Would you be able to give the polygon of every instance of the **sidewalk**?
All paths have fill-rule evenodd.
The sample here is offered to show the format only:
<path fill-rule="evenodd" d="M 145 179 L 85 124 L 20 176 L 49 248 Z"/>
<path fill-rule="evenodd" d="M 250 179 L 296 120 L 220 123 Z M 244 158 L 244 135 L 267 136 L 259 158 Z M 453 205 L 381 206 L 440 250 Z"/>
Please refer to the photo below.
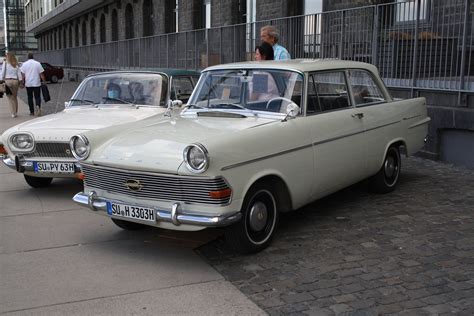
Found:
<path fill-rule="evenodd" d="M 45 189 L 32 189 L 25 182 L 23 176 L 0 163 L 0 314 L 17 315 L 129 315 L 173 315 L 177 314 L 208 315 L 262 315 L 266 314 L 198 255 L 194 249 L 215 238 L 215 231 L 206 231 L 191 233 L 149 229 L 137 232 L 124 231 L 115 226 L 108 218 L 95 215 L 75 205 L 70 198 L 83 187 L 75 180 L 54 180 L 51 186 Z M 11 119 L 6 98 L 0 100 L 0 132 L 16 124 L 34 118 L 30 116 L 27 105 L 20 101 L 18 118 Z"/>

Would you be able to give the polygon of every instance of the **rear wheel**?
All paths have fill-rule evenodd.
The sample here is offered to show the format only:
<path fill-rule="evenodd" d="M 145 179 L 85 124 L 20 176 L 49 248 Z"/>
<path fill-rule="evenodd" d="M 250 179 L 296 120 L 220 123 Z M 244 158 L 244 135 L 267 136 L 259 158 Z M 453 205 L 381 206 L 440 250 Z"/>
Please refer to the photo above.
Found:
<path fill-rule="evenodd" d="M 238 252 L 243 253 L 253 253 L 258 252 L 264 249 L 271 243 L 278 221 L 279 216 L 278 207 L 278 198 L 274 193 L 275 191 L 270 184 L 264 183 L 260 183 L 253 186 L 249 191 L 245 197 L 241 212 L 242 216 L 241 220 L 237 223 L 227 228 L 225 234 L 227 243 Z"/>
<path fill-rule="evenodd" d="M 41 188 L 48 187 L 51 183 L 53 178 L 43 177 L 34 177 L 26 175 L 24 175 L 25 180 L 31 187 L 36 188 Z"/>
<path fill-rule="evenodd" d="M 398 146 L 391 146 L 388 150 L 382 166 L 376 175 L 375 175 L 369 179 L 369 187 L 371 191 L 378 193 L 387 193 L 392 192 L 395 188 L 398 182 L 400 176 L 401 168 L 401 160 L 399 148 Z"/>
<path fill-rule="evenodd" d="M 145 225 L 133 222 L 130 222 L 113 218 L 111 218 L 112 222 L 115 224 L 119 227 L 125 230 L 141 230 L 147 227 Z"/>
<path fill-rule="evenodd" d="M 57 83 L 59 79 L 58 78 L 56 75 L 52 75 L 54 76 L 51 76 L 51 82 L 53 83 Z"/>

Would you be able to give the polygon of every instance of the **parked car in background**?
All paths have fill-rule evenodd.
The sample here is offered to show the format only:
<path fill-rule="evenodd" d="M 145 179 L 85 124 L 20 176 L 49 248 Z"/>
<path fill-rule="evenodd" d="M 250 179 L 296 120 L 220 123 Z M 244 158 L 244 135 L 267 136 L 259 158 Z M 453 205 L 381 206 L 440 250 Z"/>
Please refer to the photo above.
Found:
<path fill-rule="evenodd" d="M 5 154 L 3 161 L 6 165 L 23 173 L 27 183 L 35 188 L 48 186 L 54 177 L 78 177 L 80 168 L 69 147 L 69 141 L 72 136 L 78 133 L 124 123 L 137 121 L 153 115 L 161 114 L 166 111 L 170 104 L 180 105 L 190 97 L 182 93 L 183 99 L 170 98 L 171 91 L 176 91 L 175 85 L 181 86 L 184 81 L 192 87 L 199 77 L 199 72 L 168 69 L 158 69 L 154 71 L 135 71 L 131 72 L 117 71 L 90 75 L 81 83 L 66 106 L 65 111 L 31 120 L 15 126 L 4 132 L 0 139 L 0 152 Z"/>
<path fill-rule="evenodd" d="M 237 250 L 244 253 L 260 251 L 269 245 L 276 229 L 280 213 L 297 209 L 315 200 L 367 178 L 373 191 L 384 193 L 392 191 L 399 181 L 401 166 L 400 147 L 409 156 L 423 147 L 429 124 L 425 99 L 394 100 L 385 87 L 375 66 L 363 63 L 343 61 L 292 60 L 288 61 L 251 62 L 214 66 L 204 70 L 186 108 L 179 114 L 161 121 L 150 117 L 139 124 L 129 124 L 78 134 L 71 139 L 71 150 L 80 161 L 85 176 L 84 191 L 75 195 L 74 201 L 98 214 L 109 216 L 119 226 L 125 229 L 137 229 L 146 225 L 175 230 L 198 230 L 208 227 L 226 226 L 226 239 Z"/>
<path fill-rule="evenodd" d="M 50 81 L 52 83 L 56 83 L 61 79 L 63 79 L 64 75 L 64 73 L 63 68 L 54 66 L 48 63 L 42 62 L 41 63 L 41 64 L 44 70 L 44 74 L 46 79 L 46 81 Z"/>

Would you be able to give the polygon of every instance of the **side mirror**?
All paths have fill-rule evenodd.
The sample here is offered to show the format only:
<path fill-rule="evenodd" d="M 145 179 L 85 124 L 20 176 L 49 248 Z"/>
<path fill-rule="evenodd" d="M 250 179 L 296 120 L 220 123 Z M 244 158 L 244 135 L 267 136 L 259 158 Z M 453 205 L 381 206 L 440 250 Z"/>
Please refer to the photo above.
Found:
<path fill-rule="evenodd" d="M 175 108 L 180 108 L 183 104 L 184 103 L 180 100 L 175 100 L 171 101 L 171 106 Z"/>
<path fill-rule="evenodd" d="M 65 101 L 64 103 L 64 107 L 67 108 L 69 107 L 69 101 Z"/>
<path fill-rule="evenodd" d="M 293 119 L 297 117 L 300 112 L 300 108 L 296 103 L 292 102 L 288 104 L 286 108 L 286 115 L 283 121 L 287 121 L 289 119 Z"/>

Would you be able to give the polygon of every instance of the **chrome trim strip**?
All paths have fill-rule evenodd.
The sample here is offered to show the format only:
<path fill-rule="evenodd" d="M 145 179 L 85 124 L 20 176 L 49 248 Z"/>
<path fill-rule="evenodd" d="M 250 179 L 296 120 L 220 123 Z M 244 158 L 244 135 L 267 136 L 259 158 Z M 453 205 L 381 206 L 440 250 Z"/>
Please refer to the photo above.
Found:
<path fill-rule="evenodd" d="M 431 120 L 431 118 L 430 117 L 426 117 L 426 118 L 410 126 L 409 129 L 410 129 L 423 125 L 428 124 Z"/>
<path fill-rule="evenodd" d="M 401 121 L 396 121 L 386 124 L 382 125 L 366 130 L 360 131 L 339 136 L 316 142 L 291 149 L 261 157 L 242 162 L 227 166 L 221 168 L 221 171 L 229 170 L 230 169 L 244 165 L 267 159 L 286 154 L 291 152 L 300 150 L 305 149 L 309 147 L 318 145 L 333 141 L 352 136 L 381 128 L 399 123 Z"/>
<path fill-rule="evenodd" d="M 227 166 L 221 168 L 221 171 L 227 170 L 244 165 L 274 157 L 281 155 L 304 149 L 311 147 L 312 147 L 312 144 L 308 144 L 302 146 L 276 153 L 261 157 L 242 162 Z"/>
<path fill-rule="evenodd" d="M 385 127 L 396 124 L 401 122 L 400 120 L 398 121 L 396 121 L 382 125 L 375 127 L 365 130 L 363 131 L 366 132 L 374 130 Z"/>
<path fill-rule="evenodd" d="M 422 116 L 419 114 L 417 115 L 416 115 L 409 117 L 404 117 L 403 120 L 407 120 L 411 119 Z"/>
<path fill-rule="evenodd" d="M 208 227 L 218 227 L 227 226 L 240 220 L 242 216 L 240 212 L 236 212 L 224 215 L 203 215 L 185 211 L 178 211 L 179 202 L 172 205 L 172 211 L 160 210 L 156 210 L 156 218 L 164 222 L 170 222 L 177 226 L 183 224 Z M 101 197 L 98 197 L 93 190 L 89 194 L 82 192 L 77 193 L 73 198 L 74 202 L 81 206 L 86 207 L 94 211 L 98 211 L 107 212 L 106 200 Z M 116 202 L 122 203 L 124 202 L 117 201 Z M 125 204 L 131 204 L 129 203 L 124 203 Z"/>

